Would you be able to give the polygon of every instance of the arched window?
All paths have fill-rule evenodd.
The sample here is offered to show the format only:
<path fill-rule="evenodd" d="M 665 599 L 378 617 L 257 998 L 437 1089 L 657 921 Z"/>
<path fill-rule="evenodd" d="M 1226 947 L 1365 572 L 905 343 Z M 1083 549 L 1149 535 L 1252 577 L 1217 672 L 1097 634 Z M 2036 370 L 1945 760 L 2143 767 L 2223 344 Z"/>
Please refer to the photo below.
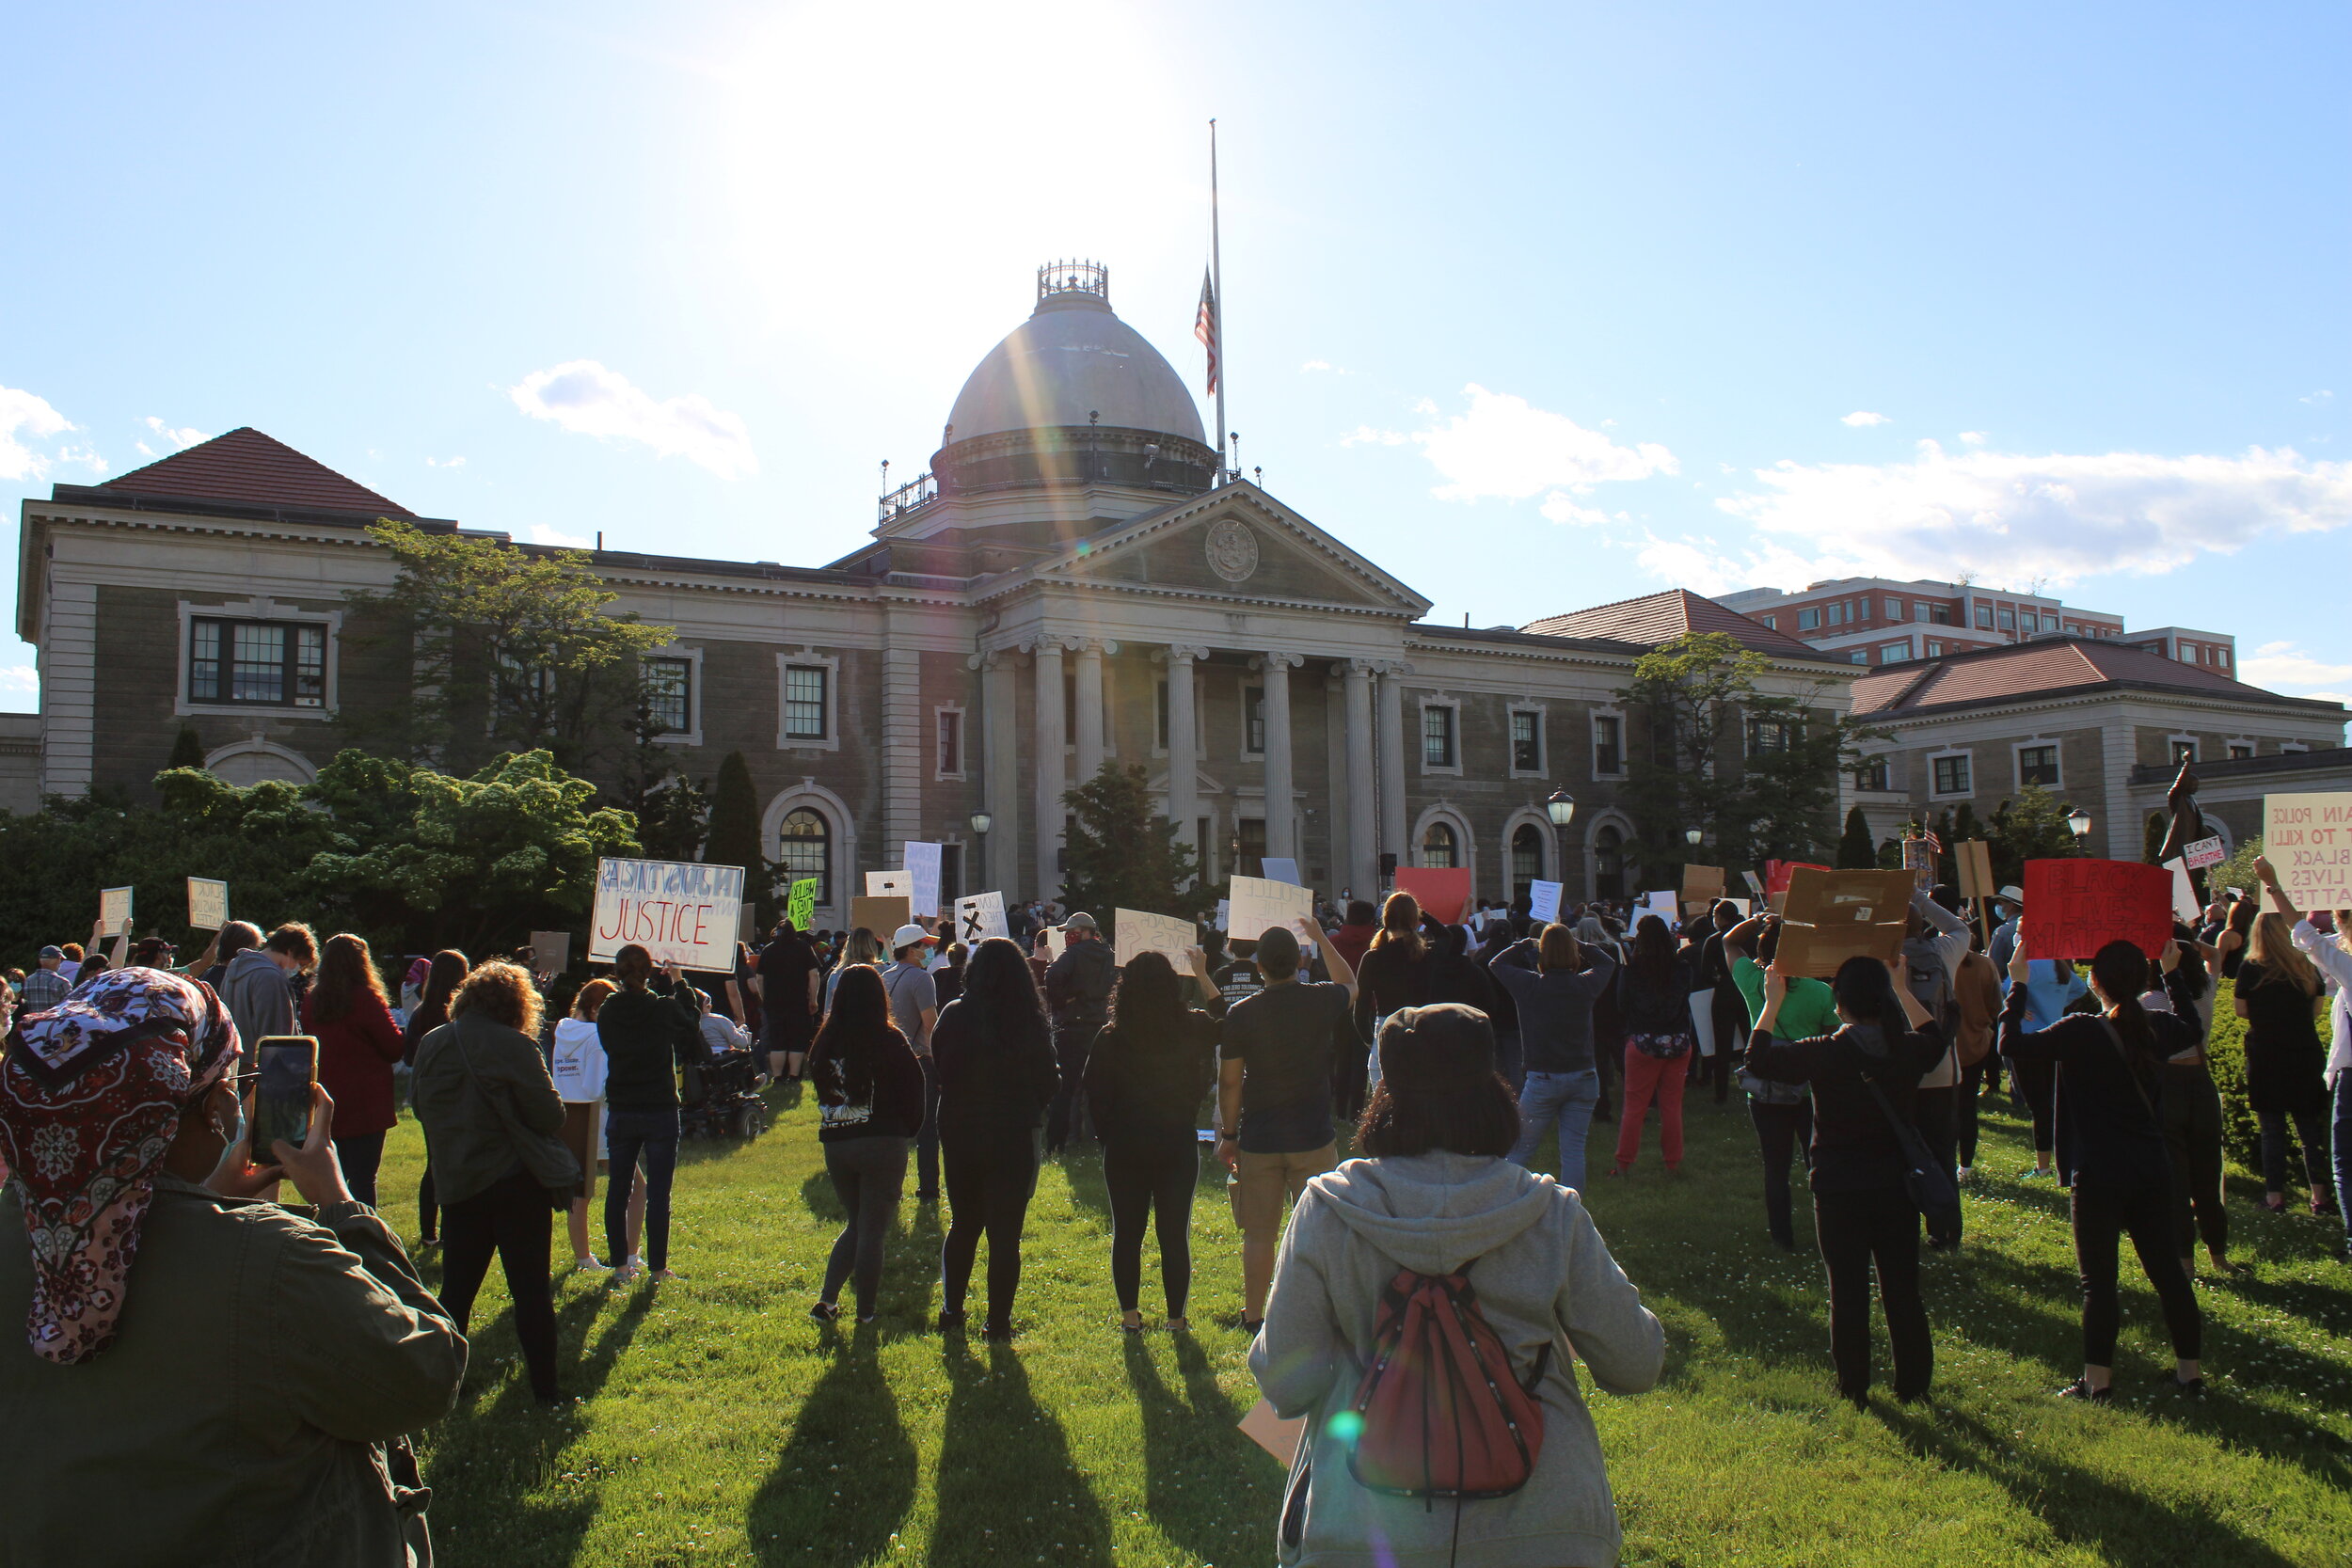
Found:
<path fill-rule="evenodd" d="M 1459 863 L 1458 842 L 1454 827 L 1442 821 L 1431 821 L 1425 831 L 1421 848 L 1420 864 L 1426 868 L 1454 868 Z"/>
<path fill-rule="evenodd" d="M 1618 900 L 1626 895 L 1623 834 L 1615 826 L 1602 826 L 1594 838 L 1594 869 L 1595 897 Z"/>
<path fill-rule="evenodd" d="M 1534 823 L 1522 823 L 1512 835 L 1510 857 L 1510 900 L 1515 903 L 1518 897 L 1530 895 L 1531 883 L 1543 878 L 1543 833 Z"/>
<path fill-rule="evenodd" d="M 818 882 L 816 903 L 828 906 L 834 900 L 832 879 L 832 832 L 824 816 L 811 807 L 798 807 L 787 814 L 780 827 L 776 862 L 787 881 L 814 877 Z"/>

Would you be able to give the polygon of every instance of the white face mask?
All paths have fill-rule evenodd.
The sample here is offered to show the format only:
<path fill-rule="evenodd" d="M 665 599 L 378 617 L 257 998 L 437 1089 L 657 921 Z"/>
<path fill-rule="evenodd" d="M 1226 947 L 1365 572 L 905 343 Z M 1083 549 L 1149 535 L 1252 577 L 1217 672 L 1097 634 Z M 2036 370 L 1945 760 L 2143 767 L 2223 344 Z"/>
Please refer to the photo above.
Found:
<path fill-rule="evenodd" d="M 230 1098 L 234 1110 L 234 1120 L 229 1128 L 215 1130 L 221 1132 L 225 1139 L 224 1148 L 213 1174 L 216 1177 L 226 1167 L 246 1136 L 246 1121 L 244 1101 L 232 1094 Z"/>

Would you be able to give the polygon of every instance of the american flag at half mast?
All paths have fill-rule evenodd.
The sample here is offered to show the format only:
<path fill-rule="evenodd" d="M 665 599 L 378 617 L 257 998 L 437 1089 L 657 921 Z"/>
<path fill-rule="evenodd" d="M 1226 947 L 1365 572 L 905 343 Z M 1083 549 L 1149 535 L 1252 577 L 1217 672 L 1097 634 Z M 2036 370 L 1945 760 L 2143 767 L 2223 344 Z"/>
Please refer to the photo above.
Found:
<path fill-rule="evenodd" d="M 1217 391 L 1219 383 L 1219 359 L 1217 306 L 1212 276 L 1205 269 L 1194 336 L 1205 346 L 1207 360 L 1207 390 L 1213 394 Z"/>

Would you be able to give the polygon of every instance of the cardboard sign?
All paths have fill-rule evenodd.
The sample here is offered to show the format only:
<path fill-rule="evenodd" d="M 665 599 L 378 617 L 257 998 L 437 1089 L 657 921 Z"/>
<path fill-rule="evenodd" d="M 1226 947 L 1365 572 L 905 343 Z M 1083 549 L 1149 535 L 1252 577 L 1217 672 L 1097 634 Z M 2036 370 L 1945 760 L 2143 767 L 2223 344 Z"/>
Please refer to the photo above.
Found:
<path fill-rule="evenodd" d="M 1783 962 L 1804 975 L 1830 979 L 1846 960 L 1858 956 L 1886 961 L 1899 957 L 1908 922 L 1914 873 L 1901 870 L 1838 870 L 1801 864 L 1791 867 L 1782 912 L 1786 920 L 1780 944 Z"/>
<path fill-rule="evenodd" d="M 2184 846 L 2185 870 L 2201 870 L 2218 863 L 2228 857 L 2221 836 L 2217 835 Z"/>
<path fill-rule="evenodd" d="M 1120 908 L 1114 911 L 1117 964 L 1123 967 L 1143 952 L 1158 952 L 1166 956 L 1181 975 L 1190 969 L 1186 951 L 1197 943 L 1194 924 L 1190 920 Z"/>
<path fill-rule="evenodd" d="M 132 927 L 134 890 L 131 886 L 102 890 L 99 921 L 106 932 L 113 935 L 127 934 Z"/>
<path fill-rule="evenodd" d="M 2265 799 L 2264 853 L 2274 869 L 2282 890 L 2303 910 L 2352 907 L 2352 792 L 2266 795 Z"/>
<path fill-rule="evenodd" d="M 791 883 L 787 899 L 787 918 L 796 930 L 805 934 L 813 928 L 814 913 L 818 887 L 818 879 L 798 879 Z"/>
<path fill-rule="evenodd" d="M 1787 892 L 1795 870 L 1802 868 L 1827 870 L 1831 868 L 1807 863 L 1795 863 L 1781 861 L 1767 861 L 1764 883 L 1764 896 Z"/>
<path fill-rule="evenodd" d="M 1549 923 L 1558 921 L 1564 884 L 1556 881 L 1534 880 L 1530 883 L 1531 919 L 1539 922 Z"/>
<path fill-rule="evenodd" d="M 1964 899 L 1982 899 L 1994 897 L 1998 893 L 1990 863 L 1990 846 L 1985 840 L 1963 840 L 1955 844 L 1960 893 Z"/>
<path fill-rule="evenodd" d="M 1240 1431 L 1287 1468 L 1294 1464 L 1306 1424 L 1306 1418 L 1285 1419 L 1279 1417 L 1270 1402 L 1263 1398 L 1238 1423 Z"/>
<path fill-rule="evenodd" d="M 912 873 L 903 867 L 890 870 L 868 871 L 864 874 L 866 895 L 869 897 L 907 897 L 912 910 L 914 880 Z"/>
<path fill-rule="evenodd" d="M 1764 884 L 1754 870 L 1742 870 L 1741 875 L 1750 891 L 1753 900 L 1757 903 L 1766 902 L 1767 893 Z"/>
<path fill-rule="evenodd" d="M 955 909 L 953 941 L 962 942 L 969 947 L 976 947 L 980 942 L 995 938 L 1010 938 L 1002 892 L 992 891 L 958 899 Z"/>
<path fill-rule="evenodd" d="M 935 842 L 907 841 L 902 844 L 902 861 L 913 879 L 909 891 L 913 911 L 916 915 L 936 916 L 941 908 L 942 846 Z"/>
<path fill-rule="evenodd" d="M 230 921 L 228 883 L 224 880 L 189 877 L 186 880 L 188 911 L 187 924 L 194 929 L 218 930 Z"/>
<path fill-rule="evenodd" d="M 1458 924 L 1471 898 L 1470 872 L 1466 868 L 1400 867 L 1394 875 L 1395 890 L 1414 895 L 1424 912 L 1445 925 Z"/>
<path fill-rule="evenodd" d="M 568 967 L 571 935 L 569 931 L 532 931 L 531 935 L 534 973 L 547 974 L 561 974 Z"/>
<path fill-rule="evenodd" d="M 851 899 L 850 929 L 866 929 L 886 945 L 897 929 L 912 922 L 911 900 L 902 894 L 894 895 L 868 895 Z"/>
<path fill-rule="evenodd" d="M 1289 857 L 1261 857 L 1262 876 L 1266 879 L 1303 885 L 1296 859 Z"/>
<path fill-rule="evenodd" d="M 2165 867 L 2103 859 L 2032 860 L 2026 863 L 2024 888 L 2027 911 L 2021 927 L 2027 958 L 2090 959 L 2108 941 L 2130 940 L 2153 960 L 2172 937 L 2172 873 Z"/>
<path fill-rule="evenodd" d="M 1686 906 L 1692 904 L 1710 904 L 1722 895 L 1725 885 L 1725 875 L 1723 868 L 1687 863 L 1682 870 L 1681 899 Z"/>
<path fill-rule="evenodd" d="M 1300 919 L 1312 916 L 1312 894 L 1297 885 L 1255 878 L 1232 877 L 1227 928 L 1235 940 L 1255 942 L 1265 929 L 1276 927 L 1289 927 Z M 1398 872 L 1400 889 L 1406 872 Z"/>
<path fill-rule="evenodd" d="M 657 964 L 675 961 L 684 968 L 730 974 L 736 969 L 735 933 L 739 927 L 745 874 L 742 867 L 605 857 L 598 862 L 589 956 L 591 962 L 609 962 L 624 945 L 644 945 Z"/>

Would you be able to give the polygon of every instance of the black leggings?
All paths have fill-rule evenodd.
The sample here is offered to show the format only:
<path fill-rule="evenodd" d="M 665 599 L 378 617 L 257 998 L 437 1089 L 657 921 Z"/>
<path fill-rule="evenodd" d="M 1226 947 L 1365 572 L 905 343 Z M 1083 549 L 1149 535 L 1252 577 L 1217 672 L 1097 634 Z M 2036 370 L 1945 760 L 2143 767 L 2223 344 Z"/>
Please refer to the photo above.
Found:
<path fill-rule="evenodd" d="M 2206 1064 L 2167 1065 L 2161 1069 L 2160 1109 L 2170 1167 L 2175 1256 L 2189 1259 L 2200 1233 L 2212 1256 L 2225 1256 L 2228 1243 L 2228 1218 L 2224 1201 L 2223 1113 L 2219 1096 Z"/>
<path fill-rule="evenodd" d="M 1899 1401 L 1923 1397 L 1931 1380 L 1933 1358 L 1931 1339 L 1919 1285 L 1919 1213 L 1902 1186 L 1891 1181 L 1885 1188 L 1814 1195 L 1817 1233 L 1829 1283 L 1831 1348 L 1840 1394 L 1858 1404 L 1865 1401 L 1871 1382 L 1870 1283 L 1875 1263 L 1881 1302 L 1887 1323 L 1894 1367 L 1893 1390 Z"/>
<path fill-rule="evenodd" d="M 987 1284 L 989 1324 L 1008 1326 L 1021 1275 L 1021 1238 L 1041 1164 L 1038 1135 L 1032 1129 L 943 1132 L 942 1158 L 951 1219 L 942 1250 L 942 1306 L 946 1312 L 962 1312 L 981 1235 L 987 1235 L 990 1252 Z"/>
<path fill-rule="evenodd" d="M 1105 1139 L 1103 1164 L 1113 1223 L 1112 1278 L 1121 1311 L 1138 1310 L 1143 1229 L 1148 1215 L 1155 1221 L 1167 1316 L 1184 1317 L 1190 1282 L 1189 1219 L 1200 1173 L 1199 1143 L 1195 1131 L 1187 1127 L 1171 1133 Z"/>
<path fill-rule="evenodd" d="M 1997 1057 L 1989 1053 L 1963 1069 L 1956 1105 L 1956 1149 L 1958 1164 L 1962 1168 L 1974 1167 L 1979 1138 L 1979 1103 L 1988 1071 L 1997 1071 Z"/>
<path fill-rule="evenodd" d="M 515 1323 L 533 1392 L 544 1401 L 555 1399 L 557 1338 L 549 1271 L 553 1212 L 546 1192 L 526 1171 L 518 1170 L 473 1196 L 445 1205 L 441 1216 L 444 1223 L 443 1281 L 439 1299 L 461 1333 L 467 1332 L 472 1305 L 494 1252 L 501 1261 L 512 1301 Z"/>
<path fill-rule="evenodd" d="M 1782 1246 L 1794 1246 L 1789 1164 L 1792 1154 L 1799 1154 L 1809 1146 L 1813 1107 L 1809 1095 L 1792 1104 L 1775 1104 L 1751 1099 L 1749 1109 L 1758 1140 L 1764 1170 L 1764 1189 L 1769 1232 Z"/>
<path fill-rule="evenodd" d="M 2120 1326 L 2118 1271 L 2120 1236 L 2129 1233 L 2142 1268 L 2157 1294 L 2177 1359 L 2193 1360 L 2200 1357 L 2201 1317 L 2193 1291 L 2173 1252 L 2169 1190 L 2159 1187 L 2122 1189 L 2085 1185 L 2078 1176 L 2071 1195 L 2074 1238 L 2084 1299 L 2082 1320 L 2085 1364 L 2111 1368 Z"/>
<path fill-rule="evenodd" d="M 434 1173 L 428 1160 L 420 1180 L 418 1204 L 421 1243 L 437 1242 L 439 1235 L 438 1218 L 439 1214 Z"/>
<path fill-rule="evenodd" d="M 2033 1146 L 2037 1155 L 2051 1153 L 2055 1147 L 2055 1107 L 2056 1064 L 2050 1061 L 2012 1060 L 2010 1067 L 2014 1094 L 2025 1102 L 2025 1108 L 2031 1120 Z"/>
<path fill-rule="evenodd" d="M 385 1132 L 332 1137 L 331 1142 L 347 1187 L 352 1196 L 373 1209 L 377 1207 L 377 1175 L 380 1167 Z"/>
<path fill-rule="evenodd" d="M 604 1213 L 608 1257 L 617 1267 L 627 1258 L 626 1223 L 628 1203 L 641 1161 L 645 1179 L 644 1260 L 656 1274 L 666 1269 L 670 1226 L 672 1189 L 681 1131 L 677 1111 L 649 1113 L 609 1112 L 607 1118 L 607 1152 L 610 1168 Z"/>

